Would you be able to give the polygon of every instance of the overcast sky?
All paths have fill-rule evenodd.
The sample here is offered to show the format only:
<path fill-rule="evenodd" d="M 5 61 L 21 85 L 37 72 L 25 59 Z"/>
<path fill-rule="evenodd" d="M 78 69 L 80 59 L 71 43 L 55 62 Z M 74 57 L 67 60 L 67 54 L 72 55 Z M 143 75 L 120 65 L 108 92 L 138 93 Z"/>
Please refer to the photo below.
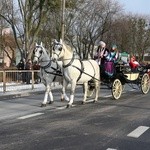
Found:
<path fill-rule="evenodd" d="M 130 12 L 138 14 L 146 15 L 150 15 L 150 0 L 118 0 L 120 4 L 121 3 L 123 5 L 126 12 Z"/>

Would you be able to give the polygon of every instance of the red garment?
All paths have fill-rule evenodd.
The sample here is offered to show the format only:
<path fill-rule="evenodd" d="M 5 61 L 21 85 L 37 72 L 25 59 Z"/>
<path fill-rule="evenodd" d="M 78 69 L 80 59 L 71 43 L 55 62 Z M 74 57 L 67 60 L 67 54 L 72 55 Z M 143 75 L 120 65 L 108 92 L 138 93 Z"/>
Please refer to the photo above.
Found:
<path fill-rule="evenodd" d="M 132 57 L 131 58 L 129 64 L 132 69 L 134 69 L 138 67 L 139 65 L 139 64 L 136 60 L 134 56 Z"/>

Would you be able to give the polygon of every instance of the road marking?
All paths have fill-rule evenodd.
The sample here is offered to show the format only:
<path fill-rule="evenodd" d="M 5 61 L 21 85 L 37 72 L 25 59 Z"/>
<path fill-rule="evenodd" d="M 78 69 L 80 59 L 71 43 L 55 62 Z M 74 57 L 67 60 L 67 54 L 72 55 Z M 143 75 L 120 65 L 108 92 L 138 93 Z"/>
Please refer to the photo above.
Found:
<path fill-rule="evenodd" d="M 66 109 L 66 106 L 62 106 L 55 109 L 59 110 Z"/>
<path fill-rule="evenodd" d="M 127 135 L 128 136 L 130 137 L 137 138 L 142 135 L 145 131 L 149 129 L 149 127 L 145 126 L 140 126 Z"/>
<path fill-rule="evenodd" d="M 108 98 L 106 97 L 112 97 L 112 95 L 105 95 L 104 97 Z"/>
<path fill-rule="evenodd" d="M 135 91 L 137 89 L 132 88 L 134 89 L 129 90 L 131 91 Z"/>
<path fill-rule="evenodd" d="M 17 119 L 25 119 L 37 116 L 44 114 L 45 113 L 36 113 L 32 114 L 20 117 Z"/>
<path fill-rule="evenodd" d="M 105 150 L 116 150 L 118 149 L 108 148 Z"/>

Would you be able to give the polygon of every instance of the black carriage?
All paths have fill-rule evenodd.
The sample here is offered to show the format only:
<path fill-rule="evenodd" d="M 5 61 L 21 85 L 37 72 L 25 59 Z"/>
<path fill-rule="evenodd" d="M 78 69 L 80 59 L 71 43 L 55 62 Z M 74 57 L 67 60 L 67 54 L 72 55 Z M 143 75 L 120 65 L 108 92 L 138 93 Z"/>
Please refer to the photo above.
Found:
<path fill-rule="evenodd" d="M 112 95 L 115 100 L 119 99 L 120 98 L 124 88 L 125 84 L 127 84 L 131 86 L 131 87 L 135 87 L 132 85 L 136 85 L 141 90 L 143 94 L 147 94 L 149 92 L 150 86 L 150 76 L 148 73 L 149 68 L 150 70 L 150 66 L 148 65 L 139 66 L 139 67 L 135 69 L 130 69 L 132 68 L 128 65 L 123 64 L 123 62 L 119 62 L 114 65 L 114 72 L 111 76 L 104 72 L 106 70 L 101 68 L 101 78 L 100 80 L 101 84 L 106 85 L 110 90 L 111 88 Z M 93 93 L 94 89 L 92 86 L 92 83 L 90 80 L 89 85 L 88 97 L 89 95 L 90 97 Z"/>

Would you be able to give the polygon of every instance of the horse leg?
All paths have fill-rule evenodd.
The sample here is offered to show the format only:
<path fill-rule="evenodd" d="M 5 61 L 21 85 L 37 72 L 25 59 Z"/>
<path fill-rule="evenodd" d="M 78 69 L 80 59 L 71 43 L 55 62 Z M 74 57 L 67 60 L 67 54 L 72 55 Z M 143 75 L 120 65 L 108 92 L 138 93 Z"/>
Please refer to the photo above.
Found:
<path fill-rule="evenodd" d="M 95 81 L 95 97 L 94 102 L 97 102 L 99 95 L 100 84 L 99 81 Z"/>
<path fill-rule="evenodd" d="M 49 92 L 48 92 L 50 99 L 49 104 L 52 104 L 54 102 L 53 95 L 51 91 L 51 87 L 49 87 Z"/>
<path fill-rule="evenodd" d="M 50 99 L 49 104 L 52 104 L 54 101 L 53 95 L 51 89 L 48 94 L 49 94 Z"/>
<path fill-rule="evenodd" d="M 48 96 L 49 92 L 49 88 L 50 88 L 48 84 L 46 87 L 46 89 L 43 102 L 42 101 L 41 107 L 46 107 Z"/>
<path fill-rule="evenodd" d="M 69 101 L 69 98 L 66 93 L 62 93 L 61 96 L 61 101 L 65 101 L 63 100 Z"/>
<path fill-rule="evenodd" d="M 70 96 L 70 100 L 68 104 L 67 103 L 67 108 L 71 107 L 73 103 L 75 91 L 76 85 L 76 81 L 72 81 L 71 86 Z"/>
<path fill-rule="evenodd" d="M 41 107 L 46 107 L 48 95 L 47 91 L 46 90 L 44 97 L 44 99 L 41 105 Z"/>
<path fill-rule="evenodd" d="M 87 97 L 88 85 L 88 83 L 86 81 L 84 84 L 84 97 L 82 103 L 83 104 L 85 104 Z"/>
<path fill-rule="evenodd" d="M 69 98 L 66 93 L 67 85 L 68 87 L 68 82 L 64 80 L 63 83 L 62 89 L 61 100 L 62 102 L 64 100 L 69 101 Z"/>

